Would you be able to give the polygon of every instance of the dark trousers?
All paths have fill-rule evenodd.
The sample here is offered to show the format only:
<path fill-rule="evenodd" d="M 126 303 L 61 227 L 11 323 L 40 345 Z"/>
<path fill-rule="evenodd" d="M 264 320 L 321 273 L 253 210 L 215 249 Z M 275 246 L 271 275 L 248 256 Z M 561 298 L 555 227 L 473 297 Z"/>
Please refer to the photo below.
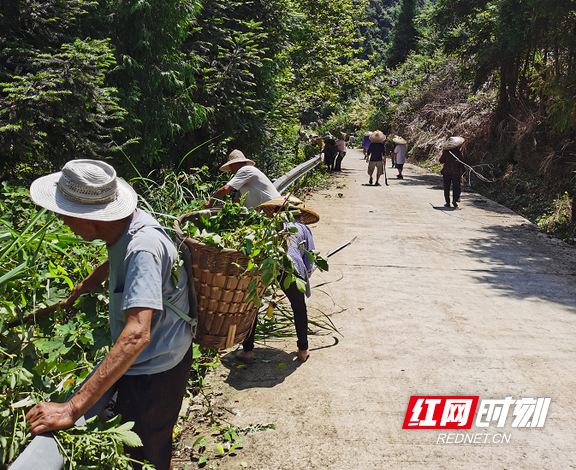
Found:
<path fill-rule="evenodd" d="M 450 193 L 451 185 L 453 188 L 453 201 L 455 202 L 459 201 L 461 193 L 461 176 L 443 175 L 444 196 L 447 204 L 450 204 Z"/>
<path fill-rule="evenodd" d="M 343 159 L 346 154 L 345 152 L 339 152 L 336 158 L 334 166 L 334 170 L 337 171 L 341 171 L 341 163 Z"/>
<path fill-rule="evenodd" d="M 297 346 L 299 350 L 307 350 L 308 348 L 307 332 L 308 326 L 307 309 L 305 299 L 305 294 L 299 291 L 294 281 L 287 289 L 282 289 L 286 296 L 290 302 L 293 313 L 297 337 Z M 254 347 L 254 341 L 258 319 L 256 318 L 251 332 L 248 338 L 243 343 L 243 347 L 244 351 L 252 351 Z"/>
<path fill-rule="evenodd" d="M 173 428 L 176 423 L 188 381 L 192 360 L 192 345 L 184 358 L 177 366 L 165 372 L 149 375 L 125 375 L 117 381 L 118 393 L 114 413 L 122 415 L 122 423 L 131 421 L 136 422 L 132 430 L 138 434 L 143 443 L 143 447 L 126 447 L 126 451 L 134 459 L 142 462 L 146 460 L 155 466 L 157 470 L 169 470 L 172 453 L 172 438 Z M 134 469 L 142 468 L 135 464 Z"/>
<path fill-rule="evenodd" d="M 324 159 L 324 163 L 326 164 L 327 168 L 329 171 L 333 171 L 334 167 L 334 156 L 329 154 L 325 154 Z"/>

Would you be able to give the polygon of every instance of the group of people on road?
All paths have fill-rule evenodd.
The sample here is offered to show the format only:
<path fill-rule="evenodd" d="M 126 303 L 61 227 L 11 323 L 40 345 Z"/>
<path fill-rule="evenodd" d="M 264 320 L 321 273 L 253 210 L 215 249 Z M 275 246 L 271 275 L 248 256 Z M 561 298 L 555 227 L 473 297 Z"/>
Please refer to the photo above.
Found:
<path fill-rule="evenodd" d="M 387 139 L 385 134 L 379 130 L 372 132 L 369 131 L 365 132 L 362 144 L 364 157 L 368 163 L 369 186 L 373 184 L 373 173 L 376 168 L 376 180 L 375 185 L 379 186 L 379 178 L 385 172 L 386 157 L 388 153 L 392 161 L 392 168 L 396 168 L 398 172 L 397 179 L 404 179 L 402 174 L 406 156 L 407 148 L 407 143 L 401 136 L 395 136 L 391 139 Z M 392 140 L 393 146 L 388 143 Z"/>
<path fill-rule="evenodd" d="M 337 140 L 331 133 L 327 132 L 324 139 L 324 145 L 322 149 L 322 152 L 324 156 L 324 163 L 330 172 L 334 171 L 338 172 L 342 171 L 341 163 L 346 154 L 347 150 L 345 139 L 346 135 L 341 132 Z"/>
<path fill-rule="evenodd" d="M 362 144 L 364 157 L 368 163 L 369 186 L 373 184 L 373 174 L 376 169 L 376 180 L 374 185 L 379 186 L 379 180 L 384 171 L 387 153 L 392 158 L 392 167 L 398 170 L 397 179 L 403 179 L 403 169 L 407 152 L 407 141 L 402 137 L 396 135 L 391 139 L 387 139 L 382 131 L 378 130 L 373 132 L 368 131 L 364 133 Z M 442 145 L 443 152 L 439 160 L 443 165 L 442 171 L 445 206 L 457 208 L 462 190 L 461 186 L 466 170 L 461 149 L 465 139 L 458 136 L 451 136 Z M 385 145 L 391 140 L 394 147 Z M 450 200 L 450 193 L 452 189 L 452 204 Z"/>

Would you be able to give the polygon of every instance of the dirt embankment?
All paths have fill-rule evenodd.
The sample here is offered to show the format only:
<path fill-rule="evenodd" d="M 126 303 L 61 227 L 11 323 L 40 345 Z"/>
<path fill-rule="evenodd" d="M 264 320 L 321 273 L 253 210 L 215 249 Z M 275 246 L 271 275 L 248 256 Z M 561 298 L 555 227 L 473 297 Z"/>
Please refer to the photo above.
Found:
<path fill-rule="evenodd" d="M 463 150 L 467 162 L 475 171 L 493 181 L 488 184 L 473 174 L 469 182 L 472 190 L 480 192 L 537 223 L 545 230 L 570 242 L 574 241 L 576 230 L 572 220 L 572 202 L 576 194 L 576 136 L 572 134 L 558 135 L 549 128 L 541 107 L 537 101 L 514 103 L 507 112 L 497 112 L 497 97 L 495 84 L 488 84 L 481 90 L 475 92 L 458 79 L 455 69 L 447 69 L 439 74 L 426 93 L 410 107 L 398 107 L 391 132 L 403 135 L 411 145 L 411 161 L 432 170 L 439 170 L 438 160 L 441 153 L 441 144 L 448 136 L 459 135 L 466 138 Z"/>

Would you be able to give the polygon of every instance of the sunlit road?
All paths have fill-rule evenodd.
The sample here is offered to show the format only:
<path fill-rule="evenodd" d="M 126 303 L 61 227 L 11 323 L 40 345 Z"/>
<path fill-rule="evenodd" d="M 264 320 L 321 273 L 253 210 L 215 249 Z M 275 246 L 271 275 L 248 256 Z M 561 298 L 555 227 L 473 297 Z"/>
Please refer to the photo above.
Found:
<path fill-rule="evenodd" d="M 295 338 L 257 345 L 257 363 L 238 369 L 232 351 L 223 358 L 223 365 L 209 378 L 215 390 L 222 390 L 221 404 L 231 411 L 225 417 L 234 427 L 273 423 L 277 429 L 248 434 L 237 457 L 218 462 L 218 468 L 238 469 L 241 461 L 251 469 L 270 470 L 293 469 L 566 469 L 576 467 L 575 405 L 576 353 L 576 249 L 548 237 L 523 218 L 473 193 L 463 193 L 460 209 L 445 209 L 440 177 L 408 165 L 402 181 L 395 179 L 396 171 L 387 166 L 389 186 L 369 186 L 361 151 L 351 150 L 343 161 L 343 171 L 333 188 L 317 193 L 306 202 L 321 215 L 321 221 L 312 228 L 318 248 L 325 253 L 356 237 L 356 241 L 330 259 L 330 272 L 314 274 L 315 288 L 309 302 L 312 318 L 323 318 L 319 310 L 329 315 L 339 333 L 311 336 L 311 358 L 303 365 L 295 363 Z M 511 406 L 501 428 L 496 411 L 485 427 L 477 425 L 477 415 L 471 417 L 471 429 L 402 429 L 411 396 L 476 396 L 481 400 L 496 399 L 551 398 L 549 409 L 541 420 L 543 427 L 513 427 L 515 404 Z M 426 418 L 423 410 L 414 423 Z"/>

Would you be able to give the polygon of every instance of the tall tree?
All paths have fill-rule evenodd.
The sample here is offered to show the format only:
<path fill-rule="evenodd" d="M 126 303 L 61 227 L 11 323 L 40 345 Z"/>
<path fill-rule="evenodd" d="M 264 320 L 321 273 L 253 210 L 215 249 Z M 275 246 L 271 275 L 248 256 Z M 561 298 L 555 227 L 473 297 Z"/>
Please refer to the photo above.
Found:
<path fill-rule="evenodd" d="M 418 0 L 400 0 L 398 13 L 390 33 L 390 40 L 386 54 L 386 65 L 391 68 L 406 60 L 411 51 L 414 50 L 417 43 L 417 31 L 415 25 L 415 20 L 418 10 Z"/>
<path fill-rule="evenodd" d="M 384 61 L 390 33 L 393 23 L 393 18 L 392 11 L 399 0 L 369 0 L 364 9 L 365 20 L 368 24 L 359 26 L 359 35 L 364 38 L 362 45 L 362 51 L 358 54 L 360 58 L 369 59 L 373 65 L 379 65 Z"/>
<path fill-rule="evenodd" d="M 296 119 L 303 110 L 341 100 L 348 88 L 363 82 L 366 67 L 364 62 L 354 57 L 356 46 L 360 39 L 356 34 L 356 28 L 362 17 L 363 4 L 355 0 L 297 0 L 293 2 L 282 0 L 256 0 L 248 2 L 233 2 L 221 0 L 206 0 L 196 21 L 197 27 L 190 40 L 195 51 L 202 59 L 195 101 L 206 105 L 210 112 L 207 122 L 198 130 L 191 132 L 191 146 L 200 144 L 217 136 L 221 150 L 217 159 L 221 158 L 228 146 L 237 146 L 250 153 L 258 151 L 270 142 L 282 120 Z M 209 159 L 212 151 L 219 152 L 217 144 L 205 152 L 203 158 Z"/>
<path fill-rule="evenodd" d="M 60 166 L 63 161 L 80 156 L 89 157 L 110 155 L 113 147 L 112 133 L 118 130 L 118 123 L 124 113 L 118 104 L 114 89 L 104 85 L 105 73 L 115 63 L 107 40 L 76 39 L 78 18 L 86 13 L 91 4 L 84 0 L 32 2 L 11 0 L 0 3 L 4 14 L 0 18 L 0 100 L 0 176 L 14 169 L 17 163 L 25 163 L 36 166 L 36 171 L 49 170 Z"/>
<path fill-rule="evenodd" d="M 271 131 L 271 116 L 275 111 L 278 98 L 278 78 L 283 65 L 278 59 L 279 52 L 287 45 L 292 12 L 284 1 L 252 1 L 204 0 L 200 12 L 193 22 L 194 30 L 186 43 L 200 59 L 200 66 L 196 75 L 197 87 L 193 94 L 193 99 L 204 106 L 208 113 L 208 118 L 202 126 L 187 133 L 187 138 L 191 149 L 210 140 L 211 145 L 203 147 L 192 155 L 198 165 L 223 158 L 229 145 L 242 148 L 248 155 L 258 150 Z"/>
<path fill-rule="evenodd" d="M 186 44 L 198 7 L 196 0 L 143 0 L 109 1 L 101 0 L 98 13 L 87 19 L 84 25 L 85 33 L 94 37 L 109 37 L 114 47 L 117 65 L 107 76 L 108 83 L 118 89 L 121 104 L 128 112 L 124 124 L 123 139 L 133 142 L 128 152 L 135 163 L 152 166 L 166 161 L 171 155 L 170 151 L 187 132 L 201 124 L 205 119 L 205 109 L 193 100 L 198 58 Z M 175 160 L 180 155 L 172 155 Z"/>
<path fill-rule="evenodd" d="M 456 53 L 464 62 L 465 68 L 473 79 L 476 87 L 482 85 L 493 72 L 497 71 L 499 76 L 499 109 L 503 114 L 515 98 L 520 68 L 524 58 L 532 46 L 531 33 L 533 26 L 533 19 L 529 0 L 492 0 L 487 2 L 439 0 L 435 16 L 438 27 L 443 33 L 442 40 L 447 53 Z"/>

